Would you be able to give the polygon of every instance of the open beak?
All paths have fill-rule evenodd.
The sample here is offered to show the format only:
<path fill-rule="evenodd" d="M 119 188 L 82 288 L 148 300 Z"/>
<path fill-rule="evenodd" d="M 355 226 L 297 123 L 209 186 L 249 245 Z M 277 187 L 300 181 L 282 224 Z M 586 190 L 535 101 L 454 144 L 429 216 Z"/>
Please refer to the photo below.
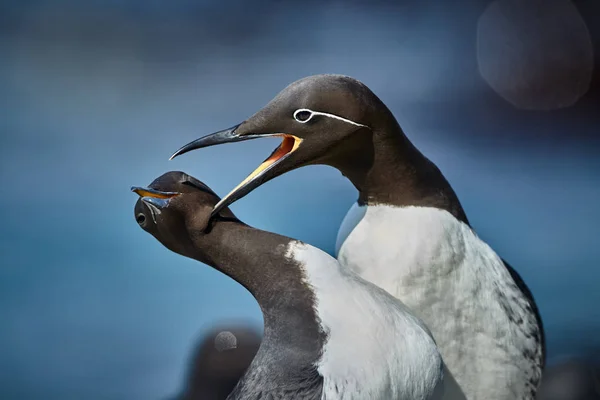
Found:
<path fill-rule="evenodd" d="M 175 192 L 165 192 L 156 190 L 151 188 L 135 187 L 131 187 L 131 191 L 137 193 L 141 197 L 145 197 L 161 199 L 168 199 L 176 196 L 181 193 Z"/>
<path fill-rule="evenodd" d="M 217 215 L 219 211 L 247 194 L 270 178 L 266 174 L 298 149 L 302 142 L 301 138 L 290 134 L 282 133 L 256 134 L 247 134 L 239 135 L 235 132 L 239 124 L 234 127 L 211 134 L 191 142 L 181 148 L 171 156 L 170 160 L 177 156 L 196 149 L 227 143 L 267 137 L 280 137 L 283 139 L 281 143 L 266 160 L 259 165 L 256 169 L 227 195 L 220 200 L 214 207 L 211 216 Z"/>
<path fill-rule="evenodd" d="M 142 202 L 143 202 L 147 205 L 151 212 L 153 220 L 156 224 L 156 216 L 161 214 L 161 210 L 167 207 L 169 200 L 174 197 L 181 193 L 175 192 L 166 192 L 160 191 L 150 188 L 136 187 L 132 187 L 131 190 L 140 196 Z"/>

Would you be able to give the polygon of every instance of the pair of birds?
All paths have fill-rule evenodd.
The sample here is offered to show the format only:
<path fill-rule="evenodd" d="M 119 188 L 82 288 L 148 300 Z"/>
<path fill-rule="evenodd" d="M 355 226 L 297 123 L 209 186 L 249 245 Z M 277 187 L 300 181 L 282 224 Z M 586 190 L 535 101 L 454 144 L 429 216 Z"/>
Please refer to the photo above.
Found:
<path fill-rule="evenodd" d="M 238 125 L 195 140 L 177 151 L 172 158 L 192 150 L 219 144 L 274 136 L 283 138 L 280 146 L 251 174 L 222 199 L 200 181 L 182 172 L 169 172 L 154 180 L 148 188 L 132 188 L 140 197 L 135 207 L 136 222 L 169 249 L 214 267 L 243 285 L 257 300 L 264 315 L 264 337 L 257 354 L 228 399 L 535 399 L 545 361 L 545 344 L 541 320 L 532 295 L 518 274 L 478 237 L 470 225 L 457 197 L 440 171 L 407 138 L 391 112 L 371 90 L 354 78 L 338 75 L 316 75 L 292 83 L 252 117 Z M 253 228 L 240 221 L 227 207 L 266 182 L 298 167 L 322 163 L 337 168 L 359 191 L 358 200 L 345 217 L 337 238 L 337 260 L 319 249 L 290 238 Z"/>

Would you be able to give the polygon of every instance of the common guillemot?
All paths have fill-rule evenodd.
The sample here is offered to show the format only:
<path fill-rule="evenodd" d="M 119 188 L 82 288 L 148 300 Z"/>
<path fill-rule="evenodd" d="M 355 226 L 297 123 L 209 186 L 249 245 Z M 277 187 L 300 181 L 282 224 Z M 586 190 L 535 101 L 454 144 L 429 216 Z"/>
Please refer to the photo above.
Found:
<path fill-rule="evenodd" d="M 402 303 L 383 290 L 359 277 L 323 251 L 296 240 L 250 227 L 239 221 L 229 209 L 223 208 L 211 218 L 212 210 L 220 199 L 213 191 L 200 181 L 182 172 L 169 172 L 154 180 L 148 188 L 132 188 L 140 197 L 135 206 L 135 217 L 139 225 L 170 250 L 209 265 L 232 278 L 249 290 L 259 303 L 264 316 L 264 333 L 262 343 L 250 366 L 228 399 L 363 399 L 379 400 L 404 399 L 441 399 L 444 393 L 444 365 L 433 338 L 424 324 L 410 313 Z"/>
<path fill-rule="evenodd" d="M 252 117 L 236 126 L 198 139 L 182 147 L 171 158 L 194 149 L 225 143 L 265 137 L 282 137 L 282 143 L 269 158 L 219 202 L 213 213 L 234 202 L 262 184 L 293 169 L 312 164 L 323 164 L 335 167 L 352 182 L 359 192 L 359 197 L 342 224 L 338 239 L 338 261 L 399 298 L 426 323 L 434 335 L 447 365 L 469 399 L 534 399 L 545 362 L 545 341 L 542 323 L 533 296 L 516 271 L 496 254 L 473 230 L 455 193 L 439 169 L 411 143 L 388 108 L 367 86 L 355 79 L 340 75 L 315 75 L 292 83 Z"/>

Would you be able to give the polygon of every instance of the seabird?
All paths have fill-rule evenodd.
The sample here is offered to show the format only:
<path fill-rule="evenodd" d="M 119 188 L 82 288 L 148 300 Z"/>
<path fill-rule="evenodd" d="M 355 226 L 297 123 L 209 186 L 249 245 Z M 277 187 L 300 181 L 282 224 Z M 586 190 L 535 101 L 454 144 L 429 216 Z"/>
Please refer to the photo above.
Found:
<path fill-rule="evenodd" d="M 261 341 L 261 336 L 259 332 L 248 325 L 237 323 L 224 323 L 214 327 L 202 335 L 192 355 L 184 386 L 179 394 L 171 398 L 171 400 L 224 400 L 234 388 L 245 372 L 258 351 Z"/>
<path fill-rule="evenodd" d="M 167 172 L 152 182 L 148 188 L 132 188 L 140 197 L 135 206 L 135 218 L 139 225 L 170 250 L 209 265 L 232 278 L 249 290 L 261 307 L 264 319 L 264 336 L 258 351 L 250 366 L 228 399 L 368 399 L 372 400 L 411 399 L 439 399 L 444 389 L 443 373 L 444 365 L 433 338 L 424 324 L 410 313 L 402 303 L 380 288 L 362 279 L 323 251 L 299 241 L 251 227 L 243 223 L 227 208 L 223 208 L 211 219 L 211 212 L 220 199 L 209 187 L 184 172 Z"/>
<path fill-rule="evenodd" d="M 473 230 L 454 191 L 438 168 L 411 143 L 388 108 L 366 85 L 350 77 L 339 75 L 317 75 L 301 79 L 289 85 L 261 110 L 239 125 L 198 139 L 182 147 L 172 157 L 203 147 L 264 137 L 282 137 L 282 144 L 261 165 L 219 202 L 213 213 L 241 198 L 262 184 L 287 172 L 306 165 L 325 164 L 336 168 L 353 183 L 359 193 L 358 201 L 351 207 L 339 231 L 336 251 L 339 262 L 400 299 L 426 323 L 434 335 L 447 365 L 469 399 L 534 399 L 545 361 L 545 339 L 540 315 L 531 293 L 516 271 L 495 253 Z"/>

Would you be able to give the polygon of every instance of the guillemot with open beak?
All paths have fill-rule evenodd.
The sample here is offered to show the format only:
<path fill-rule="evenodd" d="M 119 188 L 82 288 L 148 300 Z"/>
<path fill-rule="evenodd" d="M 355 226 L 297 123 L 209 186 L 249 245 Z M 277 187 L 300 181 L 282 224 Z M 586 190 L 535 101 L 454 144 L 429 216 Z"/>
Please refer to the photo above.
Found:
<path fill-rule="evenodd" d="M 399 298 L 429 326 L 436 340 L 448 367 L 469 399 L 534 399 L 545 362 L 545 343 L 542 323 L 534 299 L 520 276 L 474 233 L 455 193 L 439 169 L 409 141 L 391 112 L 367 86 L 352 78 L 339 75 L 318 75 L 301 79 L 288 86 L 261 110 L 239 125 L 196 140 L 178 150 L 172 157 L 196 149 L 219 144 L 273 136 L 283 138 L 282 143 L 269 158 L 214 207 L 214 213 L 244 196 L 262 184 L 289 171 L 306 165 L 323 164 L 337 168 L 359 191 L 358 201 L 349 211 L 339 231 L 337 256 L 340 263 Z"/>
<path fill-rule="evenodd" d="M 156 179 L 148 188 L 132 188 L 140 197 L 135 206 L 135 217 L 139 225 L 170 250 L 209 265 L 232 278 L 249 290 L 259 303 L 264 319 L 264 335 L 257 354 L 228 399 L 303 399 L 307 400 L 364 399 L 377 400 L 440 399 L 445 389 L 443 377 L 444 365 L 433 338 L 423 323 L 411 314 L 401 302 L 380 288 L 360 278 L 323 251 L 293 239 L 250 227 L 239 221 L 229 209 L 223 207 L 211 220 L 211 212 L 220 199 L 213 191 L 200 181 L 182 172 L 169 172 Z"/>

